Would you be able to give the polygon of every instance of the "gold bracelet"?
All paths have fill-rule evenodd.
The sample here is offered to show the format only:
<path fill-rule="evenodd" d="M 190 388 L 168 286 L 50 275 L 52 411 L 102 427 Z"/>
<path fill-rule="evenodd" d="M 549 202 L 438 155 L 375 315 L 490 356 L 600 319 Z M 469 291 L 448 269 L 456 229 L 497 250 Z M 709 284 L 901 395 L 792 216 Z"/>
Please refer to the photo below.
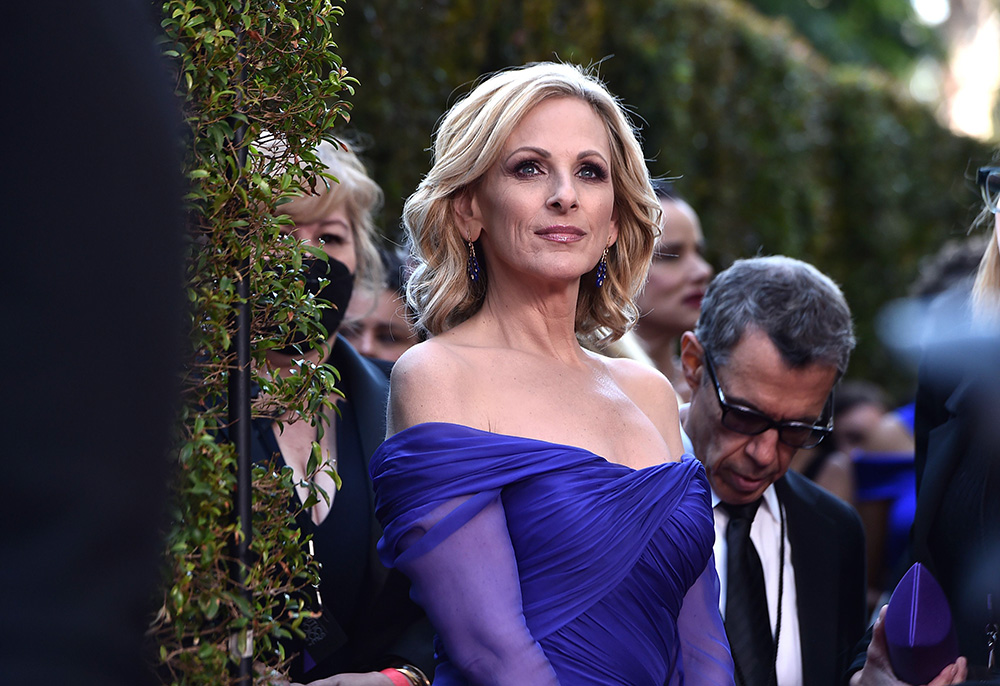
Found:
<path fill-rule="evenodd" d="M 406 677 L 410 681 L 413 686 L 431 686 L 431 683 L 424 673 L 416 667 L 408 664 L 404 664 L 393 667 Z"/>

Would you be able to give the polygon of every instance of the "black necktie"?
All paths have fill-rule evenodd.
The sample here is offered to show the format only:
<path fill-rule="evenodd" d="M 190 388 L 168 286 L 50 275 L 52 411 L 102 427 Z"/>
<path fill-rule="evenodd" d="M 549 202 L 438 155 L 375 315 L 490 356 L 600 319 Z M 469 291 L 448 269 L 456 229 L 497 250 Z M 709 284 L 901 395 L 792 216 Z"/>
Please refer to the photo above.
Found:
<path fill-rule="evenodd" d="M 727 598 L 725 620 L 726 630 L 736 668 L 738 686 L 777 686 L 774 665 L 775 654 L 770 625 L 763 571 L 760 559 L 749 536 L 752 523 L 761 500 L 745 505 L 719 504 L 730 515 L 726 532 L 727 550 Z"/>

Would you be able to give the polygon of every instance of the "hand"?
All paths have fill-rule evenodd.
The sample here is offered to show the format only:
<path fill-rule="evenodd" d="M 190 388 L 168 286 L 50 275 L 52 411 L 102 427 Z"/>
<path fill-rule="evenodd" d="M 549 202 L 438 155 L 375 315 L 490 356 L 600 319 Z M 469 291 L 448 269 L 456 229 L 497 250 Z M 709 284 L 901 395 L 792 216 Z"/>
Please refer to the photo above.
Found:
<path fill-rule="evenodd" d="M 341 674 L 311 682 L 306 686 L 393 686 L 392 681 L 385 675 L 378 672 L 370 672 L 368 673 L 349 673 Z M 290 686 L 304 686 L 301 684 L 293 684 Z"/>
<path fill-rule="evenodd" d="M 893 672 L 889 659 L 884 629 L 884 617 L 888 606 L 883 606 L 873 627 L 872 638 L 867 651 L 866 660 L 863 669 L 853 675 L 850 682 L 850 686 L 910 686 L 897 679 Z M 965 681 L 967 677 L 967 662 L 965 657 L 959 657 L 956 662 L 945 667 L 927 686 L 947 686 Z"/>

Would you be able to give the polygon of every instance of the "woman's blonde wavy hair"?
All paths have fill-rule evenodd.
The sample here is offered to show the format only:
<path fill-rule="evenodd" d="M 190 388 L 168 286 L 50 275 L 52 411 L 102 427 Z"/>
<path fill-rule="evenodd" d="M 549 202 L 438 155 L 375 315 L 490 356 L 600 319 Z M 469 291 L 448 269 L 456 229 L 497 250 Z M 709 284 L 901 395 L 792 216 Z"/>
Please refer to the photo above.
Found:
<path fill-rule="evenodd" d="M 576 333 L 584 341 L 603 344 L 617 339 L 633 326 L 639 314 L 633 299 L 645 282 L 659 228 L 661 208 L 653 192 L 637 133 L 624 109 L 594 73 L 574 65 L 545 62 L 505 70 L 487 77 L 445 114 L 434 138 L 432 168 L 404 205 L 403 221 L 415 265 L 406 287 L 407 302 L 421 335 L 436 335 L 468 319 L 482 307 L 489 281 L 484 260 L 480 259 L 479 280 L 472 282 L 467 275 L 468 249 L 452 210 L 456 199 L 479 182 L 498 159 L 509 136 L 529 111 L 547 98 L 576 97 L 591 105 L 603 122 L 610 141 L 611 155 L 610 166 L 619 236 L 608 252 L 608 274 L 602 288 L 597 287 L 594 269 L 582 277 L 576 313 Z"/>

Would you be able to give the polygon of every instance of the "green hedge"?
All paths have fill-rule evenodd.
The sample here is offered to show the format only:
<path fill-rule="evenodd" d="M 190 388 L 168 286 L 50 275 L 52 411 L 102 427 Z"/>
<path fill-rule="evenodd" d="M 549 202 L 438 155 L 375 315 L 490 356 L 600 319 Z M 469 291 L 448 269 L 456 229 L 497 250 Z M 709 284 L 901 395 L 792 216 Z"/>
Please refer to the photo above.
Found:
<path fill-rule="evenodd" d="M 384 227 L 394 236 L 402 203 L 428 168 L 430 135 L 440 115 L 479 75 L 510 65 L 555 58 L 586 64 L 597 63 L 610 88 L 641 118 L 645 148 L 654 175 L 681 177 L 677 184 L 702 216 L 713 264 L 722 269 L 738 256 L 783 253 L 811 261 L 842 284 L 856 316 L 860 340 L 851 375 L 872 378 L 901 395 L 909 386 L 902 368 L 888 364 L 874 334 L 873 318 L 885 300 L 905 294 L 920 258 L 967 229 L 976 199 L 965 170 L 990 156 L 988 146 L 951 134 L 886 76 L 854 67 L 829 64 L 784 22 L 764 17 L 745 4 L 731 0 L 538 0 L 534 1 L 462 0 L 425 3 L 374 0 L 347 7 L 342 55 L 360 81 L 351 125 L 372 137 L 368 156 L 387 194 Z"/>
<path fill-rule="evenodd" d="M 233 558 L 244 531 L 234 506 L 237 461 L 233 443 L 219 437 L 229 426 L 229 377 L 238 361 L 235 338 L 238 311 L 247 302 L 251 347 L 249 383 L 259 391 L 251 408 L 256 417 L 300 416 L 316 424 L 331 405 L 338 373 L 330 366 L 305 363 L 287 377 L 269 372 L 264 361 L 268 350 L 285 346 L 296 331 L 323 340 L 319 302 L 306 291 L 302 257 L 319 252 L 284 236 L 280 207 L 313 183 L 322 166 L 311 151 L 348 117 L 353 82 L 341 65 L 333 39 L 342 8 L 337 0 L 163 0 L 160 6 L 163 54 L 168 58 L 184 115 L 183 169 L 188 181 L 186 203 L 186 294 L 188 303 L 187 362 L 181 382 L 183 405 L 177 419 L 169 514 L 164 537 L 162 599 L 148 630 L 161 684 L 224 686 L 238 682 L 236 669 L 245 648 L 260 678 L 286 673 L 291 656 L 284 653 L 284 639 L 303 634 L 301 624 L 307 613 L 301 592 L 318 581 L 319 567 L 308 555 L 291 507 L 295 483 L 290 467 L 279 471 L 257 464 L 253 469 L 252 537 L 246 566 Z M 243 589 L 231 580 L 237 566 L 245 572 Z M 249 287 L 246 301 L 240 294 L 240 281 Z M 285 145 L 272 144 L 277 135 Z"/>

